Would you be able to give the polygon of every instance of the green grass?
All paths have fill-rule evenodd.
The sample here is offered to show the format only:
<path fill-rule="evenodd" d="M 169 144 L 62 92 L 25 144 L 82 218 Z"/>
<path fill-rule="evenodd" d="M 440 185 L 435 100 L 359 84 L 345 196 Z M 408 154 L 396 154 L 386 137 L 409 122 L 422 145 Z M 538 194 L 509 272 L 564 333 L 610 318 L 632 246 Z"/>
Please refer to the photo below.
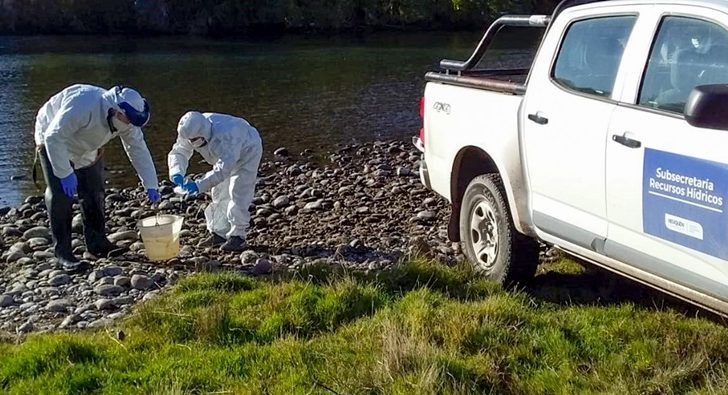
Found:
<path fill-rule="evenodd" d="M 297 278 L 258 280 L 230 274 L 190 276 L 162 297 L 138 308 L 133 316 L 120 324 L 127 337 L 118 342 L 113 331 L 86 332 L 79 334 L 34 335 L 17 345 L 0 340 L 0 393 L 134 393 L 157 394 L 205 393 L 252 393 L 427 394 L 446 393 L 545 394 L 598 393 L 728 393 L 728 328 L 704 318 L 691 318 L 670 307 L 653 308 L 638 291 L 625 289 L 626 295 L 640 294 L 632 301 L 613 294 L 606 302 L 599 291 L 567 302 L 562 294 L 546 298 L 552 279 L 568 286 L 580 282 L 586 289 L 609 280 L 603 272 L 585 272 L 572 262 L 559 262 L 536 279 L 552 274 L 548 285 L 537 282 L 521 292 L 507 292 L 477 277 L 466 267 L 448 268 L 430 262 L 413 261 L 386 273 L 368 277 L 334 273 L 317 266 Z M 667 306 L 681 307 L 668 301 Z"/>

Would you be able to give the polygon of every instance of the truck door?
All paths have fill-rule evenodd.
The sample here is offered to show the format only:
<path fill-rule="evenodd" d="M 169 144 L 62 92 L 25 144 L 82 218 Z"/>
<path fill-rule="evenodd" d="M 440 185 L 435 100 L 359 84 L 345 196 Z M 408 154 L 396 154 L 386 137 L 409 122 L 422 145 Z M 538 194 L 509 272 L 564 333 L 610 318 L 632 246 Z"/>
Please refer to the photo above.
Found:
<path fill-rule="evenodd" d="M 552 32 L 564 31 L 563 35 L 547 34 L 531 74 L 521 113 L 526 167 L 531 190 L 533 219 L 538 230 L 587 248 L 594 248 L 595 243 L 602 244 L 607 232 L 607 223 L 605 189 L 605 147 L 607 140 L 608 124 L 616 107 L 612 97 L 623 52 L 637 18 L 633 11 L 615 6 L 616 15 L 595 17 L 586 11 L 565 11 L 550 28 Z"/>
<path fill-rule="evenodd" d="M 642 60 L 636 59 L 632 73 L 633 81 L 625 81 L 622 102 L 615 111 L 609 130 L 606 176 L 609 227 L 605 253 L 609 256 L 648 272 L 722 299 L 728 299 L 728 160 L 728 132 L 693 127 L 684 119 L 683 108 L 690 92 L 697 85 L 728 83 L 728 16 L 719 12 L 688 6 L 671 6 L 668 14 L 656 11 L 644 45 Z"/>

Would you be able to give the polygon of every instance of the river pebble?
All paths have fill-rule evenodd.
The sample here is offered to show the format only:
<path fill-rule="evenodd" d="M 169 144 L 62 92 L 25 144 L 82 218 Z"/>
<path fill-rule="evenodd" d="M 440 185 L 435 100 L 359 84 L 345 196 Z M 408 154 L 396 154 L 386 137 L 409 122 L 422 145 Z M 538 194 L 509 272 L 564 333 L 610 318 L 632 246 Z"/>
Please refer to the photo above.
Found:
<path fill-rule="evenodd" d="M 152 262 L 146 257 L 144 243 L 139 237 L 137 221 L 154 213 L 142 188 L 111 188 L 106 191 L 106 215 L 110 241 L 129 250 L 114 258 L 98 258 L 85 252 L 80 206 L 74 205 L 74 251 L 89 262 L 90 269 L 80 273 L 64 272 L 56 266 L 43 196 L 29 197 L 20 208 L 0 208 L 0 226 L 3 238 L 0 248 L 0 331 L 26 333 L 52 327 L 56 330 L 80 330 L 90 327 L 103 327 L 128 314 L 134 304 L 150 300 L 181 278 L 194 272 L 230 270 L 250 275 L 268 275 L 277 271 L 296 271 L 311 265 L 339 265 L 351 270 L 369 271 L 385 269 L 409 255 L 423 255 L 451 264 L 463 260 L 462 256 L 447 239 L 447 225 L 450 209 L 448 202 L 420 184 L 418 170 L 419 152 L 409 143 L 401 141 L 380 141 L 371 143 L 342 146 L 323 159 L 314 161 L 307 155 L 292 155 L 282 149 L 269 160 L 261 163 L 251 214 L 251 225 L 246 240 L 248 247 L 243 253 L 226 253 L 199 243 L 208 236 L 204 213 L 211 200 L 207 194 L 191 197 L 175 196 L 170 181 L 162 181 L 163 204 L 157 207 L 159 213 L 186 216 L 180 241 L 182 249 L 178 257 L 166 262 Z"/>

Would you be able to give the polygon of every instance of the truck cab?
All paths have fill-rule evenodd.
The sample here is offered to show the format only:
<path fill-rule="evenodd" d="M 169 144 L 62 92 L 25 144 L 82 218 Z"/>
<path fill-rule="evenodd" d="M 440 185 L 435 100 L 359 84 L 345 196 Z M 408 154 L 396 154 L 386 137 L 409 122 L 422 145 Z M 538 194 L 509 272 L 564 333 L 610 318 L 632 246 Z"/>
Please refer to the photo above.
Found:
<path fill-rule="evenodd" d="M 423 106 L 423 133 L 416 139 L 423 149 L 423 182 L 452 202 L 449 238 L 463 243 L 463 252 L 485 275 L 499 282 L 521 281 L 534 273 L 537 257 L 535 241 L 546 242 L 580 258 L 721 313 L 728 313 L 728 154 L 728 2 L 713 0 L 675 1 L 608 0 L 604 1 L 564 1 L 551 16 L 507 17 L 494 25 L 541 27 L 544 33 L 525 78 L 508 77 L 508 72 L 476 71 L 473 58 L 466 62 L 442 61 L 442 72 L 428 73 Z M 486 56 L 488 51 L 479 47 L 473 57 Z"/>

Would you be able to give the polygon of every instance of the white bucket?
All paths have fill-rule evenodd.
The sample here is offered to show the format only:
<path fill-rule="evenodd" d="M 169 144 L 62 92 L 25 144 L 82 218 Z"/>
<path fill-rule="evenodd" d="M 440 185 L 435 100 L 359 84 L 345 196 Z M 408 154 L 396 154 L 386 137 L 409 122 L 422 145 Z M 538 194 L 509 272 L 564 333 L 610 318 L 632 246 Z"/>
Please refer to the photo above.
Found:
<path fill-rule="evenodd" d="M 170 215 L 158 215 L 149 217 L 142 219 L 138 222 L 138 226 L 145 248 L 147 257 L 153 261 L 163 261 L 171 259 L 178 255 L 180 248 L 180 234 L 184 219 L 182 216 Z"/>

